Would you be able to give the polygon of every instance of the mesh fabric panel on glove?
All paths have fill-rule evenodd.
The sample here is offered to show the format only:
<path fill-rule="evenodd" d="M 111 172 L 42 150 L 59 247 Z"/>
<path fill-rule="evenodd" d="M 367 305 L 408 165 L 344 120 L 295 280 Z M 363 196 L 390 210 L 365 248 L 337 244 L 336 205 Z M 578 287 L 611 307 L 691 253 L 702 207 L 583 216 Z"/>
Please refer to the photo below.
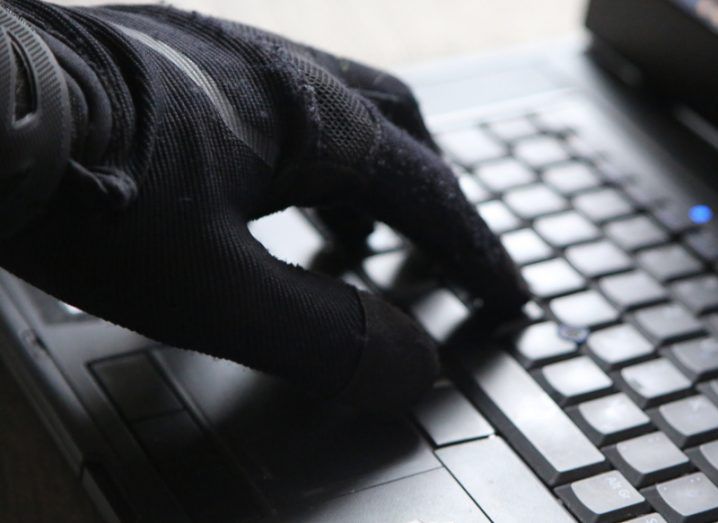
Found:
<path fill-rule="evenodd" d="M 332 208 L 328 216 L 381 220 L 396 228 L 429 253 L 485 303 L 484 313 L 498 319 L 517 313 L 527 296 L 510 258 L 462 194 L 452 172 L 439 157 L 408 87 L 392 76 L 246 26 L 159 6 L 66 9 L 31 0 L 12 0 L 5 5 L 38 31 L 63 67 L 74 109 L 72 158 L 59 187 L 42 216 L 0 244 L 0 265 L 42 289 L 94 314 L 168 344 L 226 358 L 283 377 L 327 396 L 344 395 L 345 399 L 368 408 L 393 409 L 412 401 L 430 384 L 437 371 L 434 342 L 397 308 L 331 278 L 277 261 L 251 236 L 246 225 L 252 220 L 292 205 Z"/>

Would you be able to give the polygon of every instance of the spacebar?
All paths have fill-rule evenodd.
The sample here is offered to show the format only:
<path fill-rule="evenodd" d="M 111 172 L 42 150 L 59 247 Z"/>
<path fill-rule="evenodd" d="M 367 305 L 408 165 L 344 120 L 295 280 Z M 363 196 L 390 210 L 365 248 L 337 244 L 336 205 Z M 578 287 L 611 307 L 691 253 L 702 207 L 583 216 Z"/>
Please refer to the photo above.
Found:
<path fill-rule="evenodd" d="M 575 480 L 608 468 L 604 457 L 572 421 L 517 362 L 505 352 L 496 351 L 488 354 L 464 353 L 458 356 L 458 365 L 454 367 L 457 381 L 482 412 L 543 480 L 552 486 Z"/>

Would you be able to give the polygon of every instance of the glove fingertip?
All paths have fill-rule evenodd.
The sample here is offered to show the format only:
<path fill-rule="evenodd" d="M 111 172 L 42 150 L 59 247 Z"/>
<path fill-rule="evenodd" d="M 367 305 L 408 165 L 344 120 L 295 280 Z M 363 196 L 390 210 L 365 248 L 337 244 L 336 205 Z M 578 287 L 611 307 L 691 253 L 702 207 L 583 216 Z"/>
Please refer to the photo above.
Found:
<path fill-rule="evenodd" d="M 416 402 L 431 386 L 439 374 L 439 362 L 436 346 L 433 340 L 408 317 L 390 304 L 375 296 L 360 291 L 360 300 L 365 313 L 366 331 L 365 345 L 356 372 L 350 382 L 337 399 L 365 411 L 380 413 L 392 413 L 401 411 Z"/>

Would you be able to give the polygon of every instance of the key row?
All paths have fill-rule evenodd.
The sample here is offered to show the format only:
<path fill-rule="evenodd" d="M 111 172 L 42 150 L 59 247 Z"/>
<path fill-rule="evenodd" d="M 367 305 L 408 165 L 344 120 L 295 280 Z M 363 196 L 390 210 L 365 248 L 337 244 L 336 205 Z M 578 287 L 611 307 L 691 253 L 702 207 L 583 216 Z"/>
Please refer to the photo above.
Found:
<path fill-rule="evenodd" d="M 497 352 L 490 355 L 464 354 L 458 356 L 458 381 L 474 402 L 533 469 L 548 485 L 557 487 L 556 492 L 571 511 L 583 521 L 620 521 L 649 512 L 651 506 L 672 521 L 712 521 L 718 512 L 718 490 L 703 472 L 695 472 L 688 457 L 673 438 L 652 428 L 651 421 L 626 395 L 619 393 L 587 402 L 569 411 L 570 417 L 563 413 L 553 401 L 509 355 Z M 666 421 L 678 425 L 689 419 L 700 424 L 708 417 L 702 410 L 708 405 L 717 413 L 716 408 L 699 396 L 666 404 L 659 413 Z M 686 452 L 701 453 L 704 462 L 718 464 L 715 445 L 708 443 Z M 589 439 L 577 427 L 585 428 L 588 419 L 594 432 L 586 429 Z M 716 467 L 706 466 L 705 470 L 715 475 Z M 692 418 L 685 416 L 685 410 L 697 412 Z M 596 447 L 607 445 L 604 451 L 609 460 Z M 683 446 L 693 444 L 693 440 L 686 439 Z M 573 418 L 585 420 L 577 425 Z M 541 416 L 531 416 L 540 411 Z M 617 470 L 608 470 L 613 465 Z"/>

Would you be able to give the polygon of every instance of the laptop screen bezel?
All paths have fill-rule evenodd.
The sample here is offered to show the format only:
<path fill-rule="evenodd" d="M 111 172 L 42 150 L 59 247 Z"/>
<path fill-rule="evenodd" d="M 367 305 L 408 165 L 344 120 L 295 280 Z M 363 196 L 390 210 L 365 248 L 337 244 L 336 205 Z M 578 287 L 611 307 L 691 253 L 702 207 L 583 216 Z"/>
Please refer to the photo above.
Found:
<path fill-rule="evenodd" d="M 718 32 L 672 0 L 590 0 L 587 12 L 586 26 L 599 41 L 608 45 L 640 71 L 641 86 L 663 96 L 669 101 L 689 107 L 709 123 L 718 129 L 718 60 Z"/>

